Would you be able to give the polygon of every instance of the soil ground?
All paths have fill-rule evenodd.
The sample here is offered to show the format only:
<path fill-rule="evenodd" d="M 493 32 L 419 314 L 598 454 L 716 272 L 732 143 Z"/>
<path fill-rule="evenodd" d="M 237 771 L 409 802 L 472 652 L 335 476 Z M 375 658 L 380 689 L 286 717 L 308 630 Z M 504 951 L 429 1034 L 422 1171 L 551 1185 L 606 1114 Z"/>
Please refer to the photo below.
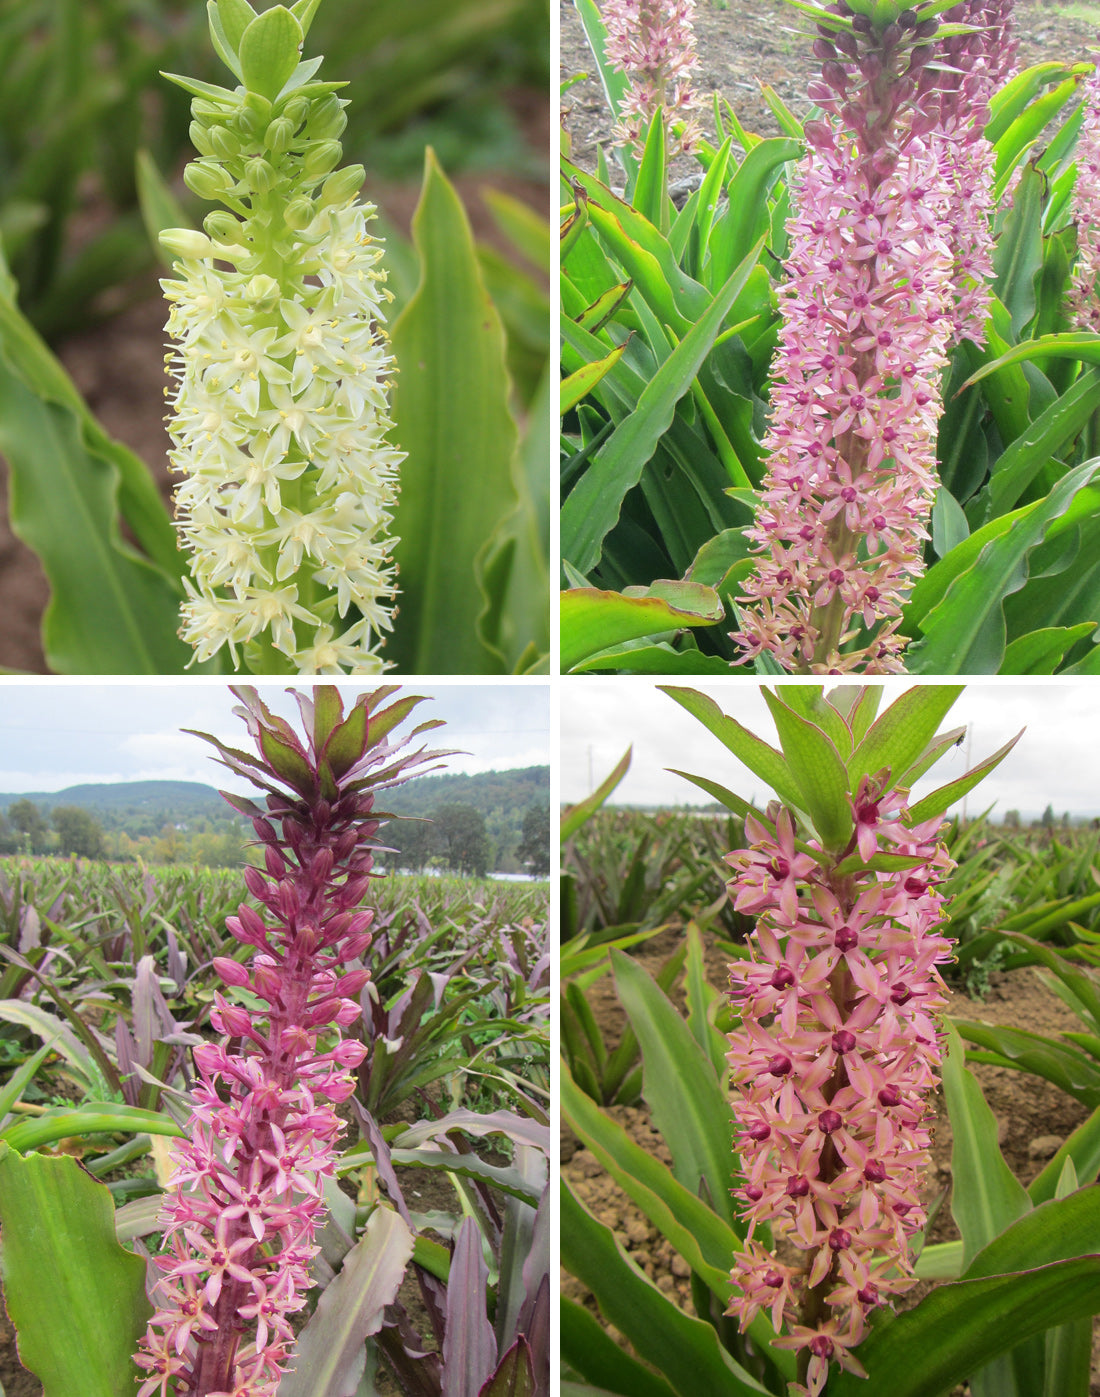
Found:
<path fill-rule="evenodd" d="M 780 0 L 698 0 L 694 26 L 699 63 L 694 86 L 706 101 L 699 117 L 707 139 L 713 142 L 715 131 L 709 96 L 714 91 L 727 99 L 747 129 L 764 137 L 781 134 L 775 117 L 761 94 L 761 84 L 769 85 L 796 115 L 803 116 L 808 108 L 804 90 L 816 67 L 809 40 L 802 32 L 798 13 Z M 1039 0 L 1017 0 L 1015 22 L 1019 43 L 1016 61 L 1021 68 L 1043 61 L 1085 61 L 1100 36 L 1100 7 L 1081 4 L 1060 5 Z M 569 88 L 563 97 L 564 123 L 572 137 L 574 160 L 587 170 L 594 170 L 598 143 L 610 145 L 613 125 L 597 75 Z M 561 23 L 561 79 L 597 72 L 578 14 L 570 0 L 559 0 Z M 694 158 L 680 156 L 672 165 L 673 182 L 700 169 Z"/>
<path fill-rule="evenodd" d="M 998 1122 L 1001 1148 L 1009 1167 L 1025 1185 L 1031 1183 L 1061 1142 L 1089 1115 L 1085 1108 L 1057 1088 L 1032 1075 L 980 1064 L 973 1068 Z M 580 1200 L 614 1231 L 618 1241 L 661 1291 L 691 1313 L 689 1268 L 604 1170 L 596 1158 L 563 1125 L 561 1145 L 562 1173 Z M 991 974 L 989 995 L 980 1002 L 953 991 L 948 1012 L 959 1018 L 980 1019 L 998 1025 L 1026 1026 L 1032 1031 L 1055 1034 L 1081 1025 L 1064 1004 L 1042 986 L 1030 969 Z M 636 1107 L 612 1107 L 610 1113 L 636 1142 L 667 1165 L 672 1158 L 644 1102 Z M 608 976 L 589 989 L 586 998 L 610 1048 L 617 1042 L 626 1021 Z M 929 1200 L 950 1189 L 951 1130 L 941 1096 L 937 1102 L 932 1174 L 928 1182 Z M 636 957 L 653 975 L 675 948 L 679 932 L 671 930 L 647 943 Z M 726 985 L 728 959 L 711 940 L 706 951 L 707 980 L 714 986 Z M 949 1241 L 959 1236 L 950 1212 L 949 1191 L 935 1218 L 929 1241 Z M 593 1296 L 572 1277 L 562 1274 L 562 1293 L 598 1314 Z M 1090 1397 L 1100 1397 L 1100 1319 L 1095 1324 Z M 913 1304 L 932 1287 L 925 1285 L 913 1291 L 906 1301 Z M 967 1397 L 968 1387 L 960 1387 L 952 1397 Z M 682 991 L 672 997 L 684 1008 Z"/>

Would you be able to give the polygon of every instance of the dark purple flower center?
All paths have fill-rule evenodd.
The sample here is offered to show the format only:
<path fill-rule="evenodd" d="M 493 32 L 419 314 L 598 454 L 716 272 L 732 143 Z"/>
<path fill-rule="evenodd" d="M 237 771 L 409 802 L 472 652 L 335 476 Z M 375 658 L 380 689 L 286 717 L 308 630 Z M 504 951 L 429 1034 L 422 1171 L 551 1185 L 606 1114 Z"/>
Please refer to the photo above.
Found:
<path fill-rule="evenodd" d="M 831 1048 L 839 1054 L 844 1054 L 852 1051 L 856 1045 L 856 1038 L 850 1031 L 842 1029 L 833 1034 L 831 1041 Z"/>
<path fill-rule="evenodd" d="M 843 953 L 850 951 L 860 943 L 857 933 L 846 924 L 838 928 L 834 936 L 834 946 Z"/>
<path fill-rule="evenodd" d="M 832 1230 L 829 1235 L 828 1242 L 828 1246 L 835 1251 L 843 1250 L 851 1245 L 851 1235 L 848 1230 L 839 1227 Z"/>
<path fill-rule="evenodd" d="M 768 1070 L 773 1076 L 782 1077 L 788 1075 L 792 1069 L 792 1060 L 784 1054 L 778 1052 L 768 1060 Z"/>
<path fill-rule="evenodd" d="M 884 1181 L 886 1177 L 886 1172 L 885 1168 L 881 1162 L 873 1159 L 869 1159 L 866 1164 L 863 1171 L 863 1178 L 869 1182 L 876 1183 Z"/>
<path fill-rule="evenodd" d="M 901 1099 L 900 1093 L 897 1087 L 893 1084 L 889 1084 L 878 1092 L 878 1100 L 881 1105 L 888 1108 L 898 1105 Z"/>
<path fill-rule="evenodd" d="M 795 1174 L 791 1176 L 788 1180 L 786 1188 L 786 1194 L 791 1197 L 805 1197 L 809 1192 L 809 1183 L 805 1176 Z"/>
<path fill-rule="evenodd" d="M 795 976 L 790 967 L 784 964 L 777 967 L 771 978 L 770 983 L 773 988 L 779 990 L 787 989 L 795 983 Z"/>
<path fill-rule="evenodd" d="M 810 1352 L 815 1356 L 828 1360 L 832 1358 L 834 1347 L 832 1340 L 826 1335 L 818 1334 L 811 1341 L 809 1345 Z"/>
<path fill-rule="evenodd" d="M 818 1120 L 818 1124 L 823 1133 L 830 1134 L 840 1128 L 842 1124 L 842 1118 L 840 1114 L 834 1110 L 830 1109 L 826 1109 L 820 1113 Z"/>

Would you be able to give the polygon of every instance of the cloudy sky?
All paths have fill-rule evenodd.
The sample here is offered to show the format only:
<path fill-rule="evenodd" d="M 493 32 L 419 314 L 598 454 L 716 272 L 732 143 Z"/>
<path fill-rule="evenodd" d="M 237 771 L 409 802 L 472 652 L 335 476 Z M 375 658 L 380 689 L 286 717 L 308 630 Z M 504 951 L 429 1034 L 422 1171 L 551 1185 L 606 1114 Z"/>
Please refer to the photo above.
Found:
<path fill-rule="evenodd" d="M 633 744 L 632 767 L 612 798 L 620 803 L 648 805 L 705 803 L 706 794 L 663 768 L 675 767 L 706 776 L 758 804 L 772 793 L 691 715 L 646 680 L 575 678 L 561 682 L 561 799 L 568 803 L 582 798 L 611 772 L 629 744 Z M 1022 728 L 1027 728 L 1012 754 L 968 797 L 968 813 L 975 814 L 995 802 L 994 813 L 1016 808 L 1026 817 L 1040 815 L 1049 801 L 1057 814 L 1100 815 L 1100 685 L 1083 681 L 1074 685 L 1043 679 L 1038 684 L 972 681 L 949 714 L 944 728 L 967 725 L 971 766 L 1000 747 Z M 715 697 L 724 711 L 777 747 L 775 729 L 755 681 L 685 684 Z M 945 755 L 917 790 L 921 793 L 956 778 L 967 770 L 966 744 Z M 912 685 L 911 679 L 886 680 L 886 687 L 896 693 Z"/>
<path fill-rule="evenodd" d="M 7 679 L 0 702 L 0 792 L 55 792 L 73 784 L 171 778 L 247 790 L 207 754 L 214 749 L 179 729 L 198 728 L 246 749 L 250 744 L 243 722 L 231 714 L 236 702 L 224 682 L 178 680 L 173 683 L 69 683 L 55 678 L 46 684 Z M 433 717 L 445 718 L 447 726 L 426 735 L 432 746 L 463 749 L 467 754 L 447 758 L 447 771 L 472 773 L 549 763 L 549 684 L 530 682 L 505 684 L 408 684 L 404 690 L 432 696 L 414 711 L 417 720 Z M 282 682 L 257 685 L 267 705 L 290 720 L 299 721 L 297 706 Z M 353 683 L 342 686 L 351 697 L 365 687 Z"/>

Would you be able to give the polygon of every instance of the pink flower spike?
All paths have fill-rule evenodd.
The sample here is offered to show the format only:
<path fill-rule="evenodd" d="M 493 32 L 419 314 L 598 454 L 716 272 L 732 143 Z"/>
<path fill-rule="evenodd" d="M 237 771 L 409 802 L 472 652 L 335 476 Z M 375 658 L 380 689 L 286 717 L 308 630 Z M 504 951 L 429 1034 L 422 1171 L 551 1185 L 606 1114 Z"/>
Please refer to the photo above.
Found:
<path fill-rule="evenodd" d="M 333 1107 L 355 1089 L 347 1070 L 358 1065 L 367 1049 L 357 1038 L 341 1041 L 339 1025 L 362 1020 L 358 1005 L 333 993 L 338 985 L 359 992 L 369 974 L 348 964 L 366 949 L 364 934 L 372 915 L 355 904 L 368 890 L 377 822 L 372 790 L 354 789 L 371 763 L 393 749 L 385 737 L 370 743 L 370 705 L 380 694 L 363 694 L 355 701 L 368 715 L 347 728 L 339 690 L 325 689 L 325 741 L 352 730 L 363 758 L 345 772 L 331 801 L 319 793 L 334 780 L 312 744 L 296 743 L 311 776 L 291 788 L 268 761 L 259 775 L 217 742 L 226 764 L 265 789 L 269 816 L 254 819 L 269 878 L 250 865 L 244 876 L 250 891 L 267 909 L 265 918 L 245 903 L 226 927 L 253 954 L 247 963 L 220 956 L 212 965 L 224 986 L 249 989 L 249 1007 L 237 1005 L 217 990 L 209 1022 L 224 1035 L 219 1043 L 204 1042 L 192 1050 L 198 1074 L 188 1131 L 162 1212 L 168 1251 L 155 1260 L 160 1274 L 151 1287 L 156 1308 L 135 1362 L 149 1375 L 139 1392 L 147 1397 L 274 1397 L 290 1357 L 293 1334 L 288 1317 L 302 1308 L 324 1214 L 324 1179 L 332 1177 L 342 1124 Z M 236 687 L 262 755 L 261 729 L 271 721 L 285 744 L 282 720 L 271 719 L 253 689 Z M 417 753 L 394 783 L 439 754 Z"/>
<path fill-rule="evenodd" d="M 799 1350 L 804 1394 L 822 1392 L 832 1363 L 863 1373 L 850 1351 L 863 1338 L 872 1311 L 913 1284 L 907 1239 L 924 1225 L 919 1179 L 928 1159 L 929 1136 L 923 1122 L 941 1054 L 933 1015 L 945 1002 L 935 966 L 949 950 L 938 929 L 943 917 L 942 883 L 954 867 L 939 839 L 940 822 L 910 828 L 905 794 L 889 789 L 883 773 L 863 778 L 852 800 L 858 848 L 865 861 L 881 850 L 919 860 L 914 867 L 893 871 L 837 874 L 846 853 L 828 856 L 814 842 L 804 845 L 819 857 L 797 852 L 793 817 L 786 811 L 777 818 L 774 833 L 757 821 L 745 822 L 752 847 L 727 856 L 733 870 L 728 892 L 735 905 L 750 901 L 757 921 L 747 940 L 748 958 L 730 965 L 731 1000 L 740 1019 L 728 1042 L 741 1178 L 736 1190 L 751 1240 L 734 1260 L 731 1312 L 744 1329 L 761 1309 L 769 1310 L 779 1346 Z M 784 1265 L 753 1239 L 754 1228 L 766 1222 L 783 1251 Z M 803 1265 L 791 1263 L 791 1250 L 806 1253 Z M 801 860 L 796 878 L 788 875 L 792 857 Z M 788 865 L 784 877 L 762 873 Z"/>

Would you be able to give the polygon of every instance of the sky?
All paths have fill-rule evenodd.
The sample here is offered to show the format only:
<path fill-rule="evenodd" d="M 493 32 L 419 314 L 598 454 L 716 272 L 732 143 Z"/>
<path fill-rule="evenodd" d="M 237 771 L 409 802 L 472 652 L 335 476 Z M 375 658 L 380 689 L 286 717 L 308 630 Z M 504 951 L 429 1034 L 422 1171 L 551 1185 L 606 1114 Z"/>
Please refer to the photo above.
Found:
<path fill-rule="evenodd" d="M 210 758 L 215 748 L 180 729 L 197 728 L 250 751 L 250 740 L 243 721 L 231 714 L 236 702 L 224 681 L 180 680 L 170 683 L 30 683 L 7 679 L 0 702 L 0 793 L 55 792 L 74 784 L 162 779 L 185 780 L 243 792 L 250 787 Z M 405 732 L 427 717 L 445 718 L 447 726 L 424 735 L 430 746 L 462 749 L 466 754 L 446 758 L 445 771 L 467 774 L 548 764 L 550 703 L 548 683 L 449 684 L 429 681 L 403 686 L 403 692 L 430 696 L 396 732 Z M 267 706 L 297 724 L 299 711 L 284 682 L 256 684 Z M 378 686 L 353 682 L 341 686 L 348 706 L 356 693 Z"/>
<path fill-rule="evenodd" d="M 1025 818 L 1038 817 L 1050 802 L 1057 815 L 1100 816 L 1100 684 L 1084 682 L 1072 684 L 1043 679 L 1038 684 L 972 681 L 949 713 L 943 729 L 967 726 L 967 742 L 945 755 L 915 790 L 920 794 L 953 780 L 1026 728 L 1015 749 L 968 797 L 967 812 L 973 816 L 993 804 L 995 818 L 1014 808 Z M 697 787 L 665 770 L 669 766 L 706 776 L 758 804 L 773 794 L 689 713 L 644 679 L 604 680 L 578 677 L 561 682 L 561 800 L 568 804 L 582 798 L 609 774 L 630 744 L 634 744 L 630 771 L 614 793 L 613 803 L 645 805 L 702 804 L 710 799 Z M 731 716 L 775 746 L 779 745 L 772 720 L 754 680 L 717 683 L 683 681 L 683 686 L 706 691 Z M 886 688 L 898 694 L 912 685 L 912 679 L 884 680 Z"/>

